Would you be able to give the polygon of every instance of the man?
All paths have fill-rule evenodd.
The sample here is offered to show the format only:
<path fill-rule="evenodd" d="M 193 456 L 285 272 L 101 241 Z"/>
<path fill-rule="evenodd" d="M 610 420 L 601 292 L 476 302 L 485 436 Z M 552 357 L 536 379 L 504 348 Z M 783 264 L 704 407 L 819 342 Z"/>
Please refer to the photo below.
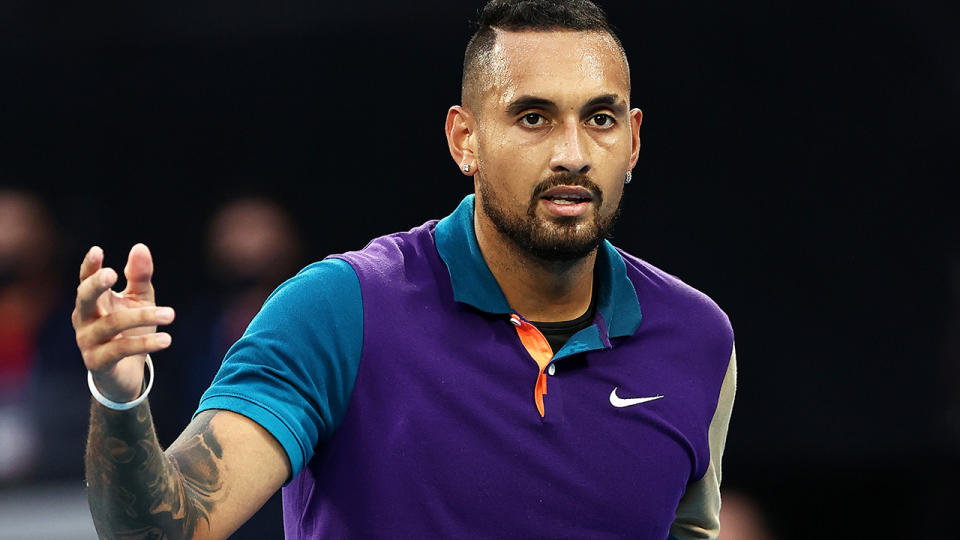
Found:
<path fill-rule="evenodd" d="M 445 125 L 450 152 L 462 173 L 473 178 L 474 190 L 450 216 L 403 233 L 377 238 L 360 251 L 337 255 L 308 267 L 276 290 L 227 357 L 187 429 L 164 453 L 157 443 L 145 397 L 144 354 L 170 346 L 171 337 L 155 327 L 173 321 L 173 309 L 154 307 L 151 258 L 145 245 L 133 246 L 125 269 L 128 285 L 123 294 L 110 291 L 117 274 L 103 266 L 103 251 L 93 247 L 83 262 L 74 321 L 94 392 L 87 460 L 91 507 L 98 530 L 107 537 L 221 538 L 227 536 L 278 488 L 283 487 L 287 538 L 396 537 L 558 538 L 562 537 L 705 538 L 718 536 L 720 460 L 735 387 L 733 338 L 727 318 L 704 294 L 606 242 L 639 151 L 640 110 L 629 108 L 630 84 L 626 56 L 600 10 L 587 1 L 494 1 L 487 5 L 465 54 L 462 105 L 450 108 Z"/>

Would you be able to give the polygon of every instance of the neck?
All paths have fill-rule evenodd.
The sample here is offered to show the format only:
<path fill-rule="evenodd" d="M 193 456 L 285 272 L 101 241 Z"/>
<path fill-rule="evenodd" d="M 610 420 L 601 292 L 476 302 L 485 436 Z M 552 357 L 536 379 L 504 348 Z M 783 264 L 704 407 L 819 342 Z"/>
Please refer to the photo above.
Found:
<path fill-rule="evenodd" d="M 571 320 L 584 314 L 589 308 L 593 292 L 593 277 L 596 258 L 596 249 L 585 257 L 571 261 L 545 261 L 523 251 L 511 240 L 500 233 L 481 211 L 475 210 L 474 227 L 481 253 L 511 307 L 527 320 L 542 322 L 554 322 Z"/>

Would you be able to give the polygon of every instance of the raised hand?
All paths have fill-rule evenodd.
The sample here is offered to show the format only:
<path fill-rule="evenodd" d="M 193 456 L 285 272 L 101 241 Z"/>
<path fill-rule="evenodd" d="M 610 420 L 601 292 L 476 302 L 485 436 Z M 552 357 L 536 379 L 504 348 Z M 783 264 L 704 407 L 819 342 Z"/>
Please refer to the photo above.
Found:
<path fill-rule="evenodd" d="M 112 290 L 119 277 L 113 269 L 103 267 L 104 255 L 102 248 L 94 246 L 87 253 L 80 267 L 76 304 L 72 317 L 77 342 L 86 366 L 93 374 L 96 385 L 105 396 L 113 401 L 126 402 L 138 397 L 143 387 L 145 354 L 169 347 L 172 338 L 167 332 L 157 332 L 157 325 L 168 324 L 173 321 L 175 314 L 171 307 L 156 307 L 152 283 L 153 263 L 149 249 L 139 242 L 131 248 L 124 271 L 127 282 L 125 289 L 119 293 Z"/>

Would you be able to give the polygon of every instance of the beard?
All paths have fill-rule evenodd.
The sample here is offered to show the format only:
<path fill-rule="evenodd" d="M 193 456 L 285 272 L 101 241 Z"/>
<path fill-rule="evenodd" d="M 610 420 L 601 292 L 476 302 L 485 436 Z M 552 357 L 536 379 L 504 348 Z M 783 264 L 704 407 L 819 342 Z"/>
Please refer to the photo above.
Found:
<path fill-rule="evenodd" d="M 601 215 L 603 196 L 601 188 L 586 176 L 569 173 L 559 173 L 545 179 L 535 186 L 525 214 L 509 214 L 491 186 L 481 176 L 478 180 L 482 210 L 493 223 L 497 230 L 525 252 L 540 260 L 551 262 L 568 262 L 584 258 L 597 248 L 611 233 L 621 211 L 622 198 L 613 212 L 605 216 Z M 544 219 L 537 216 L 536 211 L 542 193 L 558 185 L 580 186 L 592 192 L 593 214 L 588 216 L 555 217 L 551 219 Z"/>

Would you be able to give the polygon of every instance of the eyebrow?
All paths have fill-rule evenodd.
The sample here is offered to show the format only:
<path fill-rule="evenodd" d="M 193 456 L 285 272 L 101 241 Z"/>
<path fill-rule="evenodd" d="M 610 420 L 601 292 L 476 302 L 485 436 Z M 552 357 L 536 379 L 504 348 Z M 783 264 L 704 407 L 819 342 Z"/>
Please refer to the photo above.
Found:
<path fill-rule="evenodd" d="M 523 95 L 514 100 L 507 105 L 506 110 L 507 114 L 512 116 L 520 113 L 528 109 L 540 109 L 548 111 L 555 111 L 559 109 L 557 105 L 551 100 L 529 95 Z M 605 94 L 590 99 L 581 108 L 581 113 L 586 113 L 599 108 L 606 107 L 612 109 L 615 115 L 622 116 L 626 114 L 627 107 L 625 101 L 615 94 Z"/>
<path fill-rule="evenodd" d="M 530 109 L 540 109 L 554 111 L 558 109 L 555 103 L 547 99 L 528 95 L 523 95 L 509 103 L 506 109 L 507 113 L 512 116 L 516 115 L 525 110 Z"/>
<path fill-rule="evenodd" d="M 627 106 L 625 101 L 615 94 L 606 94 L 590 99 L 581 109 L 581 111 L 586 112 L 590 110 L 604 107 L 609 108 L 613 111 L 616 116 L 622 116 L 626 114 L 627 110 Z"/>

